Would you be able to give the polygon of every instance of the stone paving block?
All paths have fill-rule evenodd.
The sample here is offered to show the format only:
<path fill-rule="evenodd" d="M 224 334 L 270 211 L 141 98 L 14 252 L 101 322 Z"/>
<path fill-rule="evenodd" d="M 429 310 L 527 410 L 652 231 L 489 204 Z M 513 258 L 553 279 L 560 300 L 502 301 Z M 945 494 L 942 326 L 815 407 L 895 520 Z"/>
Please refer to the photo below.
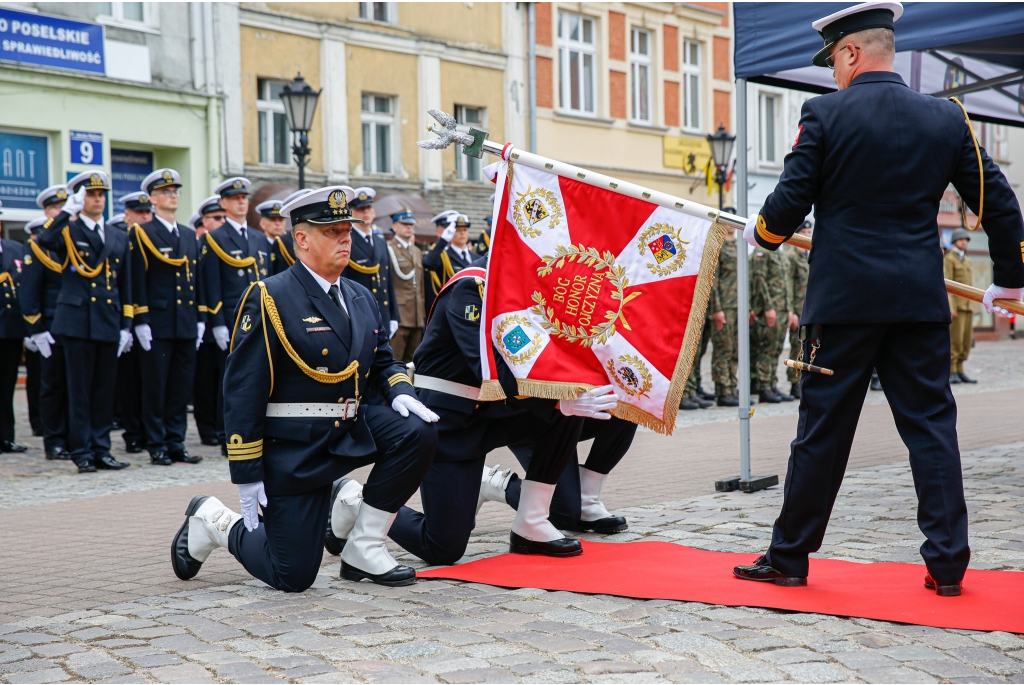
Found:
<path fill-rule="evenodd" d="M 526 645 L 538 651 L 555 653 L 576 651 L 584 649 L 590 646 L 587 642 L 562 635 L 551 635 L 529 631 L 517 631 L 498 635 L 499 639 Z"/>
<path fill-rule="evenodd" d="M 899 646 L 880 649 L 879 652 L 885 655 L 902 662 L 906 662 L 941 659 L 948 658 L 941 652 L 924 646 L 916 645 L 909 645 L 905 646 Z"/>
<path fill-rule="evenodd" d="M 354 635 L 346 637 L 352 642 L 363 647 L 374 647 L 384 645 L 392 645 L 413 640 L 414 636 L 398 631 L 385 631 L 366 635 Z"/>
<path fill-rule="evenodd" d="M 185 664 L 155 668 L 150 670 L 150 675 L 159 682 L 164 683 L 203 683 L 214 682 L 212 675 L 207 669 L 198 664 L 190 663 Z"/>
<path fill-rule="evenodd" d="M 665 683 L 670 682 L 659 674 L 645 673 L 623 673 L 621 674 L 613 674 L 589 676 L 588 681 L 592 683 L 607 684 L 630 684 Z"/>
<path fill-rule="evenodd" d="M 656 637 L 652 639 L 663 648 L 682 653 L 695 649 L 726 649 L 725 644 L 710 637 L 702 635 L 682 633 L 673 633 L 671 634 Z"/>
<path fill-rule="evenodd" d="M 151 640 L 150 643 L 153 647 L 175 652 L 185 655 L 189 655 L 222 650 L 222 646 L 209 644 L 187 634 L 182 634 L 165 637 L 162 637 Z"/>
<path fill-rule="evenodd" d="M 515 678 L 511 672 L 504 669 L 493 667 L 484 667 L 480 668 L 469 669 L 445 673 L 444 678 L 445 682 L 454 684 L 469 683 L 507 683 L 514 682 Z"/>
<path fill-rule="evenodd" d="M 822 683 L 848 681 L 848 676 L 833 666 L 821 663 L 800 663 L 796 664 L 779 665 L 779 668 L 795 681 L 805 683 Z"/>
<path fill-rule="evenodd" d="M 978 647 L 980 648 L 963 648 L 950 650 L 949 654 L 959 660 L 998 675 L 1011 675 L 1024 673 L 1024 663 L 1010 658 L 992 649 Z"/>
<path fill-rule="evenodd" d="M 412 667 L 385 661 L 355 661 L 346 665 L 369 683 L 436 683 L 436 679 L 423 673 Z"/>
<path fill-rule="evenodd" d="M 634 673 L 655 672 L 654 668 L 650 666 L 633 662 L 613 661 L 593 661 L 588 663 L 582 664 L 579 668 L 583 674 L 589 676 L 615 674 Z"/>
<path fill-rule="evenodd" d="M 10 675 L 6 679 L 8 683 L 14 684 L 55 683 L 66 681 L 72 678 L 60 668 L 56 667 L 48 669 L 26 673 L 19 673 Z"/>
<path fill-rule="evenodd" d="M 926 660 L 912 663 L 913 668 L 921 670 L 933 675 L 941 679 L 945 680 L 953 678 L 968 678 L 985 677 L 987 675 L 968 665 L 952 660 Z"/>
<path fill-rule="evenodd" d="M 439 640 L 447 644 L 454 646 L 464 646 L 474 644 L 487 643 L 494 642 L 493 638 L 467 631 L 452 631 L 448 630 L 437 636 Z"/>
<path fill-rule="evenodd" d="M 733 646 L 745 652 L 759 652 L 773 649 L 784 648 L 797 647 L 798 643 L 786 639 L 771 637 L 758 636 L 756 637 L 744 638 L 735 640 L 731 642 Z"/>
<path fill-rule="evenodd" d="M 520 681 L 524 683 L 559 684 L 573 684 L 582 682 L 580 677 L 574 670 L 562 670 L 551 672 L 539 673 L 520 677 Z"/>
<path fill-rule="evenodd" d="M 517 651 L 516 653 L 505 656 L 494 657 L 489 659 L 492 663 L 502 666 L 512 667 L 521 664 L 551 662 L 551 658 L 545 655 L 538 654 L 533 652 Z"/>
<path fill-rule="evenodd" d="M 607 651 L 619 654 L 626 654 L 638 651 L 647 650 L 650 648 L 646 644 L 623 638 L 604 636 L 601 640 L 597 641 L 598 645 Z"/>
<path fill-rule="evenodd" d="M 865 669 L 896 668 L 900 663 L 879 651 L 867 650 L 860 651 L 844 652 L 835 654 L 833 658 L 840 663 L 848 668 L 859 671 Z"/>
<path fill-rule="evenodd" d="M 307 655 L 292 655 L 294 656 L 276 657 L 270 657 L 262 659 L 273 668 L 283 670 L 295 668 L 303 666 L 320 665 L 326 663 L 315 657 Z"/>
<path fill-rule="evenodd" d="M 908 683 L 934 683 L 938 682 L 935 678 L 923 672 L 903 667 L 887 667 L 861 670 L 857 673 L 858 677 L 868 683 L 890 684 L 894 685 Z"/>
<path fill-rule="evenodd" d="M 723 666 L 719 669 L 722 675 L 733 681 L 742 683 L 755 682 L 764 682 L 768 681 L 773 682 L 782 680 L 781 674 L 777 671 L 763 664 L 736 664 Z"/>
<path fill-rule="evenodd" d="M 205 641 L 214 642 L 222 640 L 244 637 L 244 633 L 236 628 L 198 616 L 186 615 L 182 616 L 167 616 L 160 619 L 165 623 L 172 626 L 181 626 L 197 637 Z"/>
<path fill-rule="evenodd" d="M 21 648 L 13 648 L 0 653 L 0 664 L 4 664 L 32 657 L 33 652 L 27 649 Z"/>
<path fill-rule="evenodd" d="M 487 668 L 491 665 L 485 660 L 476 658 L 459 656 L 453 654 L 445 657 L 424 659 L 416 661 L 414 665 L 422 671 L 434 674 L 444 674 L 457 671 L 473 669 Z"/>
<path fill-rule="evenodd" d="M 3 640 L 9 643 L 20 645 L 36 645 L 55 642 L 60 639 L 51 635 L 33 632 L 20 632 L 8 634 L 3 636 Z"/>
<path fill-rule="evenodd" d="M 50 668 L 57 667 L 57 663 L 44 659 L 32 658 L 28 659 L 8 662 L 0 666 L 0 675 L 44 670 Z"/>
<path fill-rule="evenodd" d="M 447 647 L 437 642 L 429 641 L 415 641 L 391 646 L 381 650 L 382 654 L 391 659 L 400 660 L 404 660 L 427 657 L 446 653 L 450 651 Z"/>
<path fill-rule="evenodd" d="M 247 657 L 232 651 L 220 650 L 187 655 L 189 660 L 216 667 L 233 663 L 239 663 L 248 661 Z"/>
<path fill-rule="evenodd" d="M 131 663 L 138 668 L 150 668 L 160 666 L 169 666 L 184 663 L 179 656 L 171 654 L 161 654 L 159 655 L 142 656 L 130 659 Z"/>
<path fill-rule="evenodd" d="M 989 633 L 979 633 L 971 636 L 971 639 L 986 644 L 992 645 L 1006 651 L 1024 649 L 1024 639 L 1012 634 L 1000 631 Z"/>
<path fill-rule="evenodd" d="M 142 639 L 149 639 L 182 634 L 186 633 L 183 628 L 171 626 L 163 626 L 165 627 L 146 628 L 138 630 L 124 632 L 123 634 L 133 638 Z"/>
<path fill-rule="evenodd" d="M 282 678 L 289 681 L 305 677 L 321 675 L 327 673 L 333 674 L 338 672 L 337 668 L 328 664 L 315 664 L 313 665 L 307 665 L 283 670 L 278 675 Z"/>
<path fill-rule="evenodd" d="M 84 678 L 92 680 L 109 677 L 123 675 L 131 673 L 131 669 L 116 661 L 111 661 L 107 663 L 72 668 L 76 673 Z"/>
<path fill-rule="evenodd" d="M 780 665 L 813 662 L 821 662 L 828 661 L 828 657 L 822 655 L 807 649 L 801 647 L 762 652 L 756 655 L 760 659 L 767 662 Z"/>

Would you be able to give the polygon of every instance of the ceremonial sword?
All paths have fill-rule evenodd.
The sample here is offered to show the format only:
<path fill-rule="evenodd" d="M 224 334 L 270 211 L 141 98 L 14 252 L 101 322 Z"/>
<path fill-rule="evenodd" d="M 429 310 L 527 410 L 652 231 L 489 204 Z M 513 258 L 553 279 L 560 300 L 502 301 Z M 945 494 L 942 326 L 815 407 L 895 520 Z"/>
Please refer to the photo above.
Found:
<path fill-rule="evenodd" d="M 461 144 L 465 154 L 480 159 L 484 152 L 530 167 L 648 202 L 700 218 L 708 218 L 743 229 L 749 219 L 733 214 L 719 211 L 705 205 L 631 183 L 522 150 L 509 143 L 503 145 L 487 140 L 490 133 L 473 128 L 467 132 L 459 131 L 455 117 L 436 109 L 427 111 L 440 125 L 431 125 L 427 130 L 437 134 L 437 138 L 416 142 L 423 149 L 442 150 L 453 144 Z M 982 304 L 985 291 L 945 278 L 947 292 Z M 996 299 L 993 304 L 1024 317 L 1024 303 L 1014 300 Z M 812 246 L 811 238 L 795 233 L 785 242 L 809 251 Z"/>

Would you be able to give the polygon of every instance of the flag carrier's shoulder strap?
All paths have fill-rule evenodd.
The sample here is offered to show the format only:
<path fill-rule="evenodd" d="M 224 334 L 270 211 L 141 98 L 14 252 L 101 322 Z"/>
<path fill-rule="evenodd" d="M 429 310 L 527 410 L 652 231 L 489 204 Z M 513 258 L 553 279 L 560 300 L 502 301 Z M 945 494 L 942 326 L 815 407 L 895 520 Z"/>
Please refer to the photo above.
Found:
<path fill-rule="evenodd" d="M 438 292 L 431 304 L 431 308 L 427 315 L 426 321 L 428 324 L 433 311 L 434 305 L 443 293 L 457 282 L 470 277 L 474 277 L 482 280 L 486 280 L 486 269 L 479 267 L 467 267 L 450 278 Z"/>

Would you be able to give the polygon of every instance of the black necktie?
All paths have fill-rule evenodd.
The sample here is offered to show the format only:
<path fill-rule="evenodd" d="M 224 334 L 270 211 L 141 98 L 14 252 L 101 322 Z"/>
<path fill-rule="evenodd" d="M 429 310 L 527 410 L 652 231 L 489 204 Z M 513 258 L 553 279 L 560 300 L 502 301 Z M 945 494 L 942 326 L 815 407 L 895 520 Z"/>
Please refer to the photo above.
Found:
<path fill-rule="evenodd" d="M 348 315 L 346 310 L 342 303 L 340 292 L 337 284 L 332 284 L 329 289 L 329 296 L 336 305 L 342 312 L 346 319 Z"/>

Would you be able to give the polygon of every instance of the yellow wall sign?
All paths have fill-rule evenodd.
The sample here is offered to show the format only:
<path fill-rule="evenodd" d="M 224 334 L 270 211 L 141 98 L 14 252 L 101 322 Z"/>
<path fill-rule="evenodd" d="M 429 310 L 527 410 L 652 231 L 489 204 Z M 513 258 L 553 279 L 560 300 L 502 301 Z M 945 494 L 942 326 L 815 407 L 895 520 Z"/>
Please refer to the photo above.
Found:
<path fill-rule="evenodd" d="M 670 168 L 682 169 L 685 173 L 694 174 L 703 172 L 711 156 L 710 146 L 706 138 L 693 136 L 687 137 L 663 136 L 663 166 Z"/>

